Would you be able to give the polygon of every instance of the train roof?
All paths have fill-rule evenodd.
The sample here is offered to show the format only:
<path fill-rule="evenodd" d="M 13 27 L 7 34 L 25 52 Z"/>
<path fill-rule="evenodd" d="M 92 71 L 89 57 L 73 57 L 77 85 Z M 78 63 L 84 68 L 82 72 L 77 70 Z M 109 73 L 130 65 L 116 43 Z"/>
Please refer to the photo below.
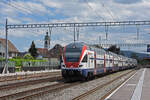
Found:
<path fill-rule="evenodd" d="M 109 51 L 106 50 L 97 45 L 91 45 L 91 44 L 87 44 L 83 42 L 74 42 L 67 45 L 66 48 L 82 48 L 85 45 L 87 46 L 87 49 L 89 49 L 89 50 L 100 51 L 101 53 L 106 53 L 106 54 L 109 54 L 120 58 L 119 58 L 128 59 L 128 60 L 133 60 L 132 58 L 129 58 L 121 55 L 119 55 Z M 134 60 L 135 60 L 135 59 Z"/>
<path fill-rule="evenodd" d="M 75 43 L 71 43 L 66 46 L 66 48 L 70 48 L 74 47 L 77 48 L 81 48 L 85 45 L 87 45 L 83 42 L 73 42 Z"/>

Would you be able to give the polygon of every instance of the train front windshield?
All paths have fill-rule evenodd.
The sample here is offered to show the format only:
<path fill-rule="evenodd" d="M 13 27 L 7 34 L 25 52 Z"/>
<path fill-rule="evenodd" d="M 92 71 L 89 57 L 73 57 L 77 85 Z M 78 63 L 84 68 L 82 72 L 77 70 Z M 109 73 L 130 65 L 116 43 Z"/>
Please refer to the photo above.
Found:
<path fill-rule="evenodd" d="M 81 49 L 79 48 L 66 48 L 65 53 L 65 61 L 68 62 L 78 62 L 80 58 L 81 53 Z"/>

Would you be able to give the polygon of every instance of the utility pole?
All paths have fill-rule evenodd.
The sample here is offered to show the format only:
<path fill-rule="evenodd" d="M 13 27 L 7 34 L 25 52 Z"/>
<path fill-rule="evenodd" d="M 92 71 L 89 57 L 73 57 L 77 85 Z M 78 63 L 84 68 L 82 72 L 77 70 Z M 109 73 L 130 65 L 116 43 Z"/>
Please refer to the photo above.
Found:
<path fill-rule="evenodd" d="M 99 36 L 99 44 L 101 47 L 101 36 Z"/>
<path fill-rule="evenodd" d="M 77 41 L 79 41 L 79 28 L 80 27 L 76 28 L 77 36 Z"/>
<path fill-rule="evenodd" d="M 108 25 L 105 25 L 105 29 L 106 35 L 106 40 L 108 40 Z"/>
<path fill-rule="evenodd" d="M 8 29 L 7 24 L 7 20 L 6 18 L 5 31 L 6 37 L 5 41 L 6 45 L 5 52 L 5 67 L 4 65 L 3 73 L 8 73 Z"/>
<path fill-rule="evenodd" d="M 51 43 L 51 37 L 52 27 L 49 27 L 50 39 L 49 49 L 50 49 Z"/>
<path fill-rule="evenodd" d="M 137 31 L 137 40 L 139 40 L 139 27 L 140 26 L 136 25 Z"/>
<path fill-rule="evenodd" d="M 75 39 L 75 33 L 76 29 L 75 28 L 75 23 L 74 26 L 74 44 L 76 40 Z"/>

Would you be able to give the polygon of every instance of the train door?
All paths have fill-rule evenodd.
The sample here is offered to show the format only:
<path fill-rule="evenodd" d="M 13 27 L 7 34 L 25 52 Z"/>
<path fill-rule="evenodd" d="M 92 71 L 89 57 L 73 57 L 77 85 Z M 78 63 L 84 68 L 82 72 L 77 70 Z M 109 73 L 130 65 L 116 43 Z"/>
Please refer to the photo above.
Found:
<path fill-rule="evenodd" d="M 88 66 L 89 68 L 93 68 L 94 66 L 94 53 L 89 53 L 88 56 Z"/>

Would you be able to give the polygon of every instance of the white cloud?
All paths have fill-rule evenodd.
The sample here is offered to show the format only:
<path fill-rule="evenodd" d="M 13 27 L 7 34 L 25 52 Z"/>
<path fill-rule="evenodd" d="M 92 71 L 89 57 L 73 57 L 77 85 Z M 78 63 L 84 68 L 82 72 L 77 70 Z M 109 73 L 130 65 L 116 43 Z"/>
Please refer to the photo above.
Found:
<path fill-rule="evenodd" d="M 31 23 L 48 23 L 47 19 L 49 19 L 45 17 L 49 17 L 51 23 L 62 22 L 82 22 L 99 21 L 103 21 L 103 17 L 105 21 L 113 21 L 110 12 L 115 20 L 115 21 L 132 20 L 149 20 L 150 15 L 149 11 L 150 7 L 150 1 L 148 0 L 143 0 L 139 2 L 133 2 L 129 4 L 122 3 L 118 3 L 113 0 L 86 0 L 88 1 L 89 1 L 89 5 L 85 2 L 85 0 L 45 0 L 17 1 L 19 0 L 12 1 L 12 5 L 14 5 L 21 10 L 19 10 L 6 4 L 0 4 L 1 5 L 0 10 L 1 10 L 0 21 L 5 24 L 5 18 L 8 17 L 8 20 L 9 24 Z M 71 28 L 53 28 L 52 33 L 52 44 L 58 43 L 65 44 L 69 42 L 73 41 L 73 29 Z M 30 29 L 20 30 L 20 29 L 15 31 L 11 30 L 9 31 L 10 35 L 11 36 L 19 38 L 28 37 L 38 37 L 42 36 L 41 39 L 42 39 L 47 29 Z M 98 42 L 98 36 L 101 35 L 101 36 L 104 41 L 105 37 L 105 33 L 100 30 L 93 30 L 90 28 L 85 28 L 84 30 L 80 30 L 80 40 L 83 41 L 90 42 L 88 43 L 94 42 Z M 134 41 L 136 38 L 135 34 L 129 31 L 125 32 L 126 36 L 121 33 L 123 33 L 122 31 L 114 34 L 110 34 L 114 32 L 113 28 L 108 36 L 110 40 L 111 43 L 113 41 L 118 42 L 129 43 L 136 42 L 140 42 L 138 41 Z M 0 30 L 0 31 L 3 35 L 4 31 Z M 118 30 L 122 28 L 117 26 Z M 127 32 L 132 34 L 133 35 L 127 34 L 126 34 Z M 144 37 L 140 38 L 144 40 Z M 42 45 L 37 41 L 39 44 L 37 45 Z M 90 4 L 91 7 L 89 7 Z M 141 34 L 143 34 L 142 31 Z"/>
<path fill-rule="evenodd" d="M 7 17 L 7 18 L 9 22 L 9 24 L 20 24 L 22 22 L 20 21 L 10 17 Z"/>
<path fill-rule="evenodd" d="M 29 47 L 23 47 L 23 51 L 22 52 L 30 50 L 29 49 Z"/>
<path fill-rule="evenodd" d="M 1 38 L 5 36 L 5 32 L 4 34 L 5 30 L 2 28 L 0 28 L 0 36 Z"/>
<path fill-rule="evenodd" d="M 14 0 L 13 4 L 18 5 L 18 7 L 22 9 L 23 10 L 24 10 L 29 13 L 32 14 L 36 13 L 37 14 L 45 13 L 46 12 L 46 8 L 41 4 L 39 3 L 29 2 L 17 1 L 15 2 Z"/>
<path fill-rule="evenodd" d="M 57 0 L 38 0 L 41 2 L 45 5 L 49 7 L 60 8 L 63 6 L 62 2 Z"/>
<path fill-rule="evenodd" d="M 33 14 L 39 14 L 46 13 L 47 12 L 46 7 L 39 3 L 32 2 L 30 1 L 31 2 L 27 1 L 13 1 L 9 2 L 3 2 L 6 4 L 0 3 L 2 6 L 0 9 L 1 9 L 1 13 L 2 15 L 6 15 L 11 16 L 9 15 L 13 16 L 17 16 L 19 12 L 20 13 L 25 14 L 26 15 L 31 14 L 35 15 Z"/>

